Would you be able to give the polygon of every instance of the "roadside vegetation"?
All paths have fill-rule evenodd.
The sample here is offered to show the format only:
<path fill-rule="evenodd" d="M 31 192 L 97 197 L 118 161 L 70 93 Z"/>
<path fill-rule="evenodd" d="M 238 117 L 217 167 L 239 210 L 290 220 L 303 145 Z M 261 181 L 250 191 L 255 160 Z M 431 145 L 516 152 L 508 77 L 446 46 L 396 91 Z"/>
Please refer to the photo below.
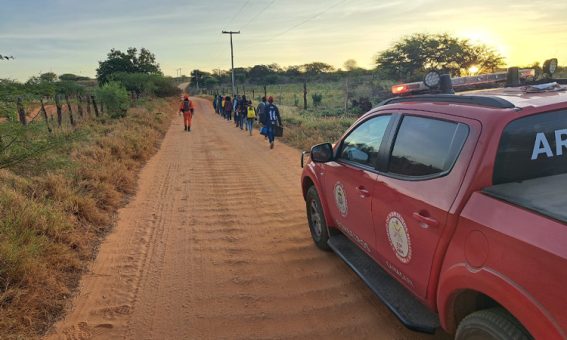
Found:
<path fill-rule="evenodd" d="M 335 141 L 352 122 L 382 101 L 392 96 L 391 89 L 392 85 L 407 82 L 421 81 L 427 72 L 433 70 L 449 74 L 454 77 L 505 71 L 503 57 L 490 47 L 446 34 L 418 34 L 404 37 L 387 49 L 376 54 L 374 69 L 366 69 L 358 66 L 356 60 L 350 59 L 345 61 L 342 68 L 336 69 L 327 63 L 319 62 L 283 67 L 277 64 L 261 65 L 235 68 L 236 92 L 240 95 L 246 95 L 256 106 L 264 94 L 273 97 L 281 112 L 286 129 L 283 140 L 296 147 L 307 150 L 315 143 Z M 230 70 L 217 69 L 207 72 L 198 69 L 192 71 L 189 77 L 180 77 L 179 81 L 190 81 L 190 93 L 199 93 L 229 95 L 232 97 L 231 74 Z M 542 73 L 542 65 L 538 61 L 528 65 L 516 65 L 522 68 L 534 68 L 537 76 Z M 567 77 L 567 67 L 559 67 L 555 77 Z"/>
<path fill-rule="evenodd" d="M 94 258 L 98 244 L 112 227 L 117 209 L 125 204 L 129 196 L 135 193 L 137 173 L 143 165 L 157 150 L 171 120 L 177 100 L 170 97 L 179 93 L 174 82 L 158 73 L 123 72 L 117 75 L 110 74 L 108 82 L 103 83 L 73 75 L 43 74 L 24 83 L 0 79 L 0 115 L 3 119 L 0 123 L 0 338 L 36 338 L 41 336 L 62 313 L 88 262 Z M 51 108 L 56 96 L 69 99 L 69 107 L 64 101 L 61 127 L 56 124 L 55 108 Z M 84 99 L 92 95 L 101 112 L 95 116 L 94 110 L 87 114 Z M 18 98 L 22 103 L 27 117 L 25 125 L 18 119 Z M 39 114 L 42 100 L 48 111 L 46 120 Z M 136 92 L 132 84 L 143 89 Z M 80 104 L 84 113 L 78 115 Z"/>

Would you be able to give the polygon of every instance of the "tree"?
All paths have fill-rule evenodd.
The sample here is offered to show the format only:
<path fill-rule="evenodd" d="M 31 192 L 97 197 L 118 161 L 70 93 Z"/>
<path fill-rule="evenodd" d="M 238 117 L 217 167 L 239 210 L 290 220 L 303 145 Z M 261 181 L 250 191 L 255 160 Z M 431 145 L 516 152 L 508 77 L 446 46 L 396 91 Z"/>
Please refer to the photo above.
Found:
<path fill-rule="evenodd" d="M 254 65 L 248 72 L 248 76 L 251 81 L 261 84 L 265 84 L 265 78 L 269 75 L 273 73 L 271 68 L 269 66 L 265 65 Z"/>
<path fill-rule="evenodd" d="M 55 73 L 51 72 L 45 72 L 47 73 L 42 73 L 39 77 L 40 81 L 47 82 L 54 82 L 57 80 L 57 76 Z"/>
<path fill-rule="evenodd" d="M 349 59 L 345 61 L 343 65 L 346 71 L 353 71 L 359 68 L 358 67 L 356 60 L 352 59 Z"/>
<path fill-rule="evenodd" d="M 303 70 L 304 68 L 306 74 L 311 76 L 316 75 L 323 73 L 330 72 L 334 71 L 334 67 L 328 64 L 321 62 L 311 62 L 313 63 L 305 64 L 303 66 Z"/>
<path fill-rule="evenodd" d="M 454 37 L 446 34 L 416 34 L 405 37 L 390 48 L 380 53 L 376 59 L 377 70 L 386 78 L 406 81 L 419 80 L 429 70 L 436 70 L 449 73 L 453 76 L 457 76 L 474 65 L 478 67 L 480 72 L 492 71 L 503 63 L 503 57 L 485 45 L 474 45 L 468 40 Z"/>
<path fill-rule="evenodd" d="M 100 61 L 97 71 L 97 80 L 102 84 L 108 82 L 111 74 L 119 72 L 134 73 L 157 74 L 162 74 L 159 66 L 156 62 L 155 57 L 150 51 L 142 47 L 139 53 L 136 48 L 131 47 L 127 49 L 126 53 L 113 49 L 109 52 L 105 61 Z"/>
<path fill-rule="evenodd" d="M 67 74 L 63 74 L 59 75 L 59 80 L 64 81 L 76 81 L 85 80 L 89 80 L 90 78 L 69 73 L 65 73 Z"/>
<path fill-rule="evenodd" d="M 190 77 L 191 75 L 190 82 L 191 86 L 196 88 L 199 87 L 199 88 L 204 86 L 205 79 L 211 77 L 211 74 L 207 72 L 196 69 L 192 71 L 191 70 Z"/>

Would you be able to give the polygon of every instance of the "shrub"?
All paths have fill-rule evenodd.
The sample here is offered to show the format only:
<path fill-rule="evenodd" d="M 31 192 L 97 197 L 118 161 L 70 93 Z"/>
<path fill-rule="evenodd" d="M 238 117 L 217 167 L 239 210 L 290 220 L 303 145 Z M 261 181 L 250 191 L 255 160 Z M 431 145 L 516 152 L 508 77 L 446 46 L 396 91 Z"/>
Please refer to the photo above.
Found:
<path fill-rule="evenodd" d="M 117 72 L 110 75 L 109 78 L 120 83 L 130 92 L 135 92 L 138 96 L 143 95 L 154 95 L 158 97 L 169 97 L 178 95 L 180 91 L 175 82 L 171 77 L 165 77 L 161 75 L 140 73 Z"/>
<path fill-rule="evenodd" d="M 104 104 L 108 111 L 109 115 L 113 118 L 120 118 L 125 116 L 130 103 L 128 94 L 125 88 L 120 83 L 116 82 L 109 82 L 96 90 L 96 95 L 99 100 Z"/>
<path fill-rule="evenodd" d="M 323 95 L 318 93 L 313 93 L 315 94 L 312 94 L 313 105 L 316 106 L 316 107 L 320 105 L 322 101 Z"/>

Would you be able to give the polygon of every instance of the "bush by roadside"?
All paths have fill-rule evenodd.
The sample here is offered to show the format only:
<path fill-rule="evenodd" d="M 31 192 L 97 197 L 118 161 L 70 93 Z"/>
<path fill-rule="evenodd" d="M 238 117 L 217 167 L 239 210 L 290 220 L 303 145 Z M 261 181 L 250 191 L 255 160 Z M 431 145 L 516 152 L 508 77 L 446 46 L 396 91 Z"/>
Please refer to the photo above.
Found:
<path fill-rule="evenodd" d="M 136 189 L 136 174 L 144 163 L 155 153 L 171 119 L 171 114 L 162 112 L 175 112 L 176 100 L 147 100 L 128 111 L 128 115 L 121 119 L 111 119 L 106 116 L 81 123 L 76 130 L 66 132 L 65 141 L 56 147 L 46 149 L 38 156 L 0 171 L 0 338 L 33 338 L 41 336 L 62 313 L 67 300 L 76 286 L 87 262 L 93 258 L 97 245 L 112 225 L 114 213 Z M 48 138 L 45 132 L 36 134 L 34 138 Z"/>

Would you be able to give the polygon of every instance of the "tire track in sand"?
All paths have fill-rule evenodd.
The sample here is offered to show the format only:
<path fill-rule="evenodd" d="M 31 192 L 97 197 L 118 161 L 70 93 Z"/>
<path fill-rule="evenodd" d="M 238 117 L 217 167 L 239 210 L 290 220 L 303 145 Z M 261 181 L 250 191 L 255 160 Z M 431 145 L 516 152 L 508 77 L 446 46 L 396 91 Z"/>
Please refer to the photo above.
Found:
<path fill-rule="evenodd" d="M 120 211 L 117 226 L 104 242 L 90 272 L 83 278 L 80 289 L 66 318 L 55 325 L 48 339 L 110 338 L 145 339 L 238 339 L 325 338 L 414 339 L 427 337 L 405 329 L 336 255 L 319 251 L 312 243 L 307 226 L 300 186 L 299 151 L 278 143 L 273 151 L 256 131 L 252 138 L 213 113 L 209 102 L 194 98 L 196 106 L 193 130 L 188 134 L 177 119 L 172 124 L 157 155 L 153 157 L 141 173 L 137 195 L 129 205 Z"/>

